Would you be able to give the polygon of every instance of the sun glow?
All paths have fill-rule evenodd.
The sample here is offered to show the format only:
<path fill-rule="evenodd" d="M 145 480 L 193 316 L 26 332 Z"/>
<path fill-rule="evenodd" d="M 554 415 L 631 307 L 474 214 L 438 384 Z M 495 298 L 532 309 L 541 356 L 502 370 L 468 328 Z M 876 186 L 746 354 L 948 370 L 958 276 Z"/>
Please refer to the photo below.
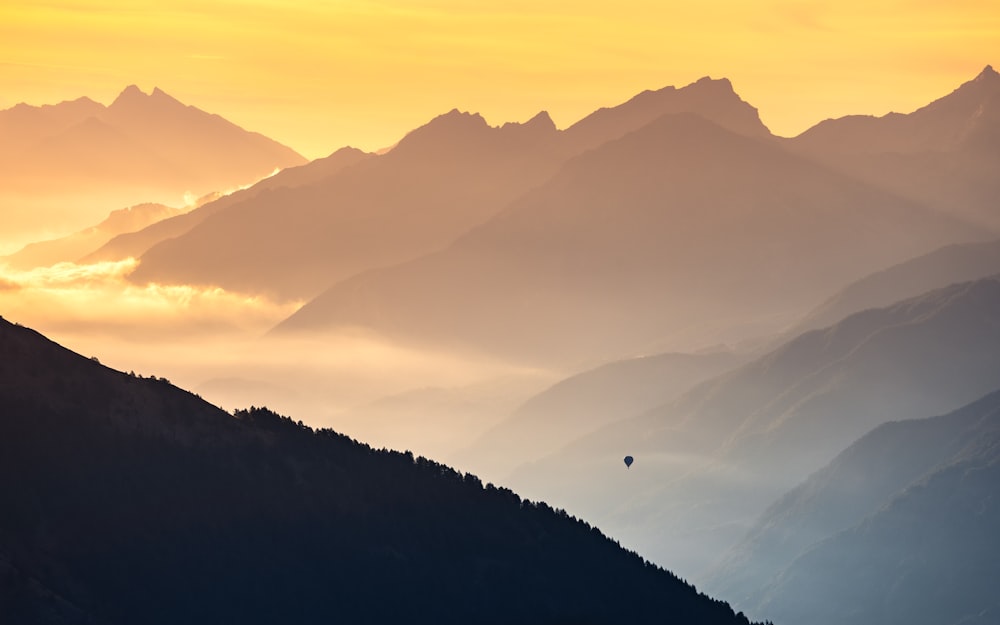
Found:
<path fill-rule="evenodd" d="M 60 263 L 50 267 L 40 267 L 28 270 L 15 270 L 0 265 L 0 308 L 9 319 L 30 318 L 34 327 L 80 331 L 115 330 L 126 334 L 141 323 L 140 335 L 154 339 L 171 340 L 182 334 L 226 331 L 244 333 L 262 332 L 295 310 L 300 303 L 277 304 L 262 298 L 227 292 L 220 288 L 151 284 L 140 286 L 129 283 L 124 279 L 138 264 L 132 258 L 121 261 L 90 264 Z"/>

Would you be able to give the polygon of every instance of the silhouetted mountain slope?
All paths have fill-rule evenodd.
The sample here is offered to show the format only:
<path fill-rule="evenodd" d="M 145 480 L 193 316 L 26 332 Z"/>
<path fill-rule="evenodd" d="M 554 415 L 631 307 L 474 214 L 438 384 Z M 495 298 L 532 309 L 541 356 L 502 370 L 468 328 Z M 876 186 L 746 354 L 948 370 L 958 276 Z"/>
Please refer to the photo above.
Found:
<path fill-rule="evenodd" d="M 963 84 L 953 92 L 909 114 L 890 113 L 881 117 L 858 115 L 826 120 L 807 130 L 795 139 L 800 146 L 811 151 L 825 151 L 849 153 L 867 152 L 882 153 L 943 152 L 973 142 L 978 143 L 978 133 L 999 120 L 1000 75 L 988 65 L 976 78 Z"/>
<path fill-rule="evenodd" d="M 214 182 L 197 193 L 221 190 L 254 182 L 277 169 L 305 163 L 305 159 L 290 149 L 258 133 L 249 132 L 216 115 L 207 113 L 192 106 L 185 105 L 156 87 L 148 96 L 133 85 L 123 91 L 101 116 L 105 122 L 150 147 L 169 162 L 181 165 L 186 171 L 201 172 Z"/>
<path fill-rule="evenodd" d="M 733 132 L 754 138 L 768 138 L 773 136 L 760 120 L 757 109 L 742 100 L 735 92 L 730 81 L 724 78 L 715 80 L 705 77 L 680 89 L 670 86 L 654 91 L 644 91 L 623 104 L 613 107 L 600 109 L 572 125 L 565 131 L 566 141 L 574 145 L 577 150 L 590 149 L 634 131 L 667 114 L 695 113 Z"/>
<path fill-rule="evenodd" d="M 685 87 L 646 92 L 621 105 L 598 111 L 564 131 L 558 131 L 544 111 L 525 123 L 490 128 L 481 117 L 452 111 L 409 133 L 397 146 L 360 170 L 293 195 L 276 196 L 247 210 L 232 211 L 176 241 L 167 243 L 147 255 L 134 279 L 221 285 L 241 290 L 268 291 L 287 297 L 312 296 L 336 282 L 366 269 L 391 264 L 442 248 L 469 229 L 485 221 L 522 193 L 545 181 L 567 158 L 630 132 L 667 113 L 696 111 L 724 126 L 758 137 L 768 134 L 753 108 L 738 98 L 728 81 L 704 79 Z M 223 239 L 230 250 L 225 255 L 217 253 Z"/>
<path fill-rule="evenodd" d="M 891 113 L 882 117 L 863 116 L 859 115 L 824 121 L 788 142 L 792 149 L 806 153 L 874 184 L 934 206 L 944 212 L 971 218 L 1000 232 L 1000 214 L 996 210 L 995 199 L 1000 192 L 1000 75 L 988 65 L 976 78 L 962 85 L 952 93 L 910 114 Z"/>
<path fill-rule="evenodd" d="M 527 400 L 501 422 L 484 433 L 470 447 L 456 454 L 458 464 L 472 468 L 481 474 L 504 475 L 523 463 L 553 452 L 584 434 L 600 427 L 644 412 L 672 400 L 701 381 L 714 377 L 744 362 L 745 358 L 730 352 L 718 352 L 702 354 L 667 353 L 612 362 L 565 379 Z"/>
<path fill-rule="evenodd" d="M 213 216 L 183 236 L 161 242 L 144 254 L 133 280 L 177 283 L 214 284 L 241 291 L 266 292 L 288 298 L 311 297 L 330 284 L 366 269 L 401 262 L 440 248 L 470 228 L 487 219 L 516 196 L 547 178 L 558 159 L 557 132 L 546 114 L 525 123 L 492 128 L 479 116 L 453 111 L 412 132 L 389 153 L 373 157 L 322 182 L 259 197 Z"/>
<path fill-rule="evenodd" d="M 304 159 L 293 151 L 259 134 L 246 131 L 220 117 L 183 104 L 157 88 L 147 96 L 134 85 L 126 88 L 108 108 L 85 99 L 38 108 L 22 105 L 0 112 L 0 127 L 20 125 L 26 117 L 31 119 L 31 125 L 20 132 L 21 142 L 0 148 L 0 159 L 13 175 L 12 182 L 29 189 L 40 181 L 56 179 L 94 184 L 140 185 L 162 190 L 172 189 L 179 195 L 187 191 L 198 195 L 256 181 L 276 169 L 303 163 Z"/>
<path fill-rule="evenodd" d="M 934 418 L 888 423 L 870 432 L 845 450 L 835 460 L 777 501 L 760 519 L 754 529 L 710 579 L 711 586 L 753 614 L 780 622 L 957 624 L 997 608 L 996 588 L 1000 578 L 1000 547 L 994 534 L 1000 518 L 1000 391 L 949 414 Z"/>
<path fill-rule="evenodd" d="M 767 505 L 868 430 L 890 420 L 939 414 L 974 400 L 1000 385 L 1000 280 L 986 279 L 947 287 L 885 308 L 860 312 L 829 328 L 808 332 L 755 361 L 700 385 L 671 404 L 597 431 L 543 461 L 521 468 L 510 480 L 521 491 L 555 502 L 613 529 L 618 537 L 690 577 L 696 577 L 740 539 Z M 626 452 L 637 460 L 625 479 L 615 470 Z"/>
<path fill-rule="evenodd" d="M 5 140 L 1 149 L 4 153 L 12 153 L 16 150 L 23 150 L 50 136 L 59 134 L 89 118 L 99 115 L 106 107 L 86 97 L 82 97 L 72 101 L 67 101 L 54 105 L 33 106 L 23 103 L 18 104 L 11 108 L 0 111 L 0 136 Z"/>
<path fill-rule="evenodd" d="M 81 259 L 85 262 L 138 258 L 157 243 L 183 235 L 201 223 L 212 214 L 257 197 L 261 192 L 290 187 L 299 187 L 318 183 L 346 168 L 364 160 L 372 155 L 346 146 L 328 156 L 303 165 L 288 168 L 258 182 L 249 188 L 239 190 L 219 198 L 182 215 L 155 223 L 143 229 L 118 236 Z M 227 241 L 221 241 L 220 246 L 228 245 Z"/>
<path fill-rule="evenodd" d="M 815 309 L 786 333 L 787 339 L 807 331 L 831 325 L 853 313 L 870 308 L 883 307 L 937 288 L 941 288 L 953 284 L 1000 274 L 1000 241 L 950 245 L 867 276 L 847 286 Z"/>
<path fill-rule="evenodd" d="M 86 99 L 40 107 L 21 105 L 0 112 L 0 159 L 0 204 L 30 212 L 19 215 L 10 232 L 51 231 L 55 223 L 67 233 L 83 228 L 106 211 L 106 207 L 155 202 L 179 206 L 187 195 L 195 197 L 252 183 L 279 169 L 304 163 L 305 159 L 290 149 L 262 135 L 245 130 L 220 117 L 183 104 L 157 88 L 149 95 L 130 85 L 107 107 Z M 73 202 L 74 211 L 65 207 Z"/>
<path fill-rule="evenodd" d="M 589 526 L 543 504 L 535 504 L 433 462 L 406 454 L 374 450 L 328 430 L 316 431 L 259 408 L 230 415 L 163 381 L 122 374 L 64 349 L 32 331 L 0 320 L 0 501 L 0 581 L 5 589 L 0 604 L 22 623 L 315 623 L 348 622 L 505 623 L 624 622 L 747 623 L 722 603 L 708 599 L 668 573 L 627 552 Z"/>
<path fill-rule="evenodd" d="M 800 309 L 853 277 L 973 233 L 959 224 L 786 152 L 775 145 L 732 133 L 694 114 L 667 115 L 637 131 L 572 159 L 552 178 L 443 251 L 400 266 L 374 271 L 335 285 L 278 326 L 278 331 L 315 330 L 363 325 L 394 338 L 438 345 L 472 346 L 496 354 L 574 364 L 645 352 L 651 344 L 668 344 L 659 350 L 699 348 L 731 325 Z"/>
<path fill-rule="evenodd" d="M 420 455 L 431 457 L 494 482 L 503 483 L 503 474 L 487 471 L 486 466 L 478 456 L 471 462 L 468 454 L 459 453 L 492 426 L 506 417 L 523 401 L 551 383 L 552 376 L 529 373 L 494 377 L 461 386 L 424 386 L 385 396 L 348 409 L 336 415 L 335 422 L 339 431 L 378 447 L 409 449 Z"/>
<path fill-rule="evenodd" d="M 147 203 L 113 211 L 104 221 L 97 225 L 69 236 L 57 239 L 32 243 L 15 253 L 5 257 L 0 257 L 0 261 L 16 268 L 25 269 L 42 266 L 50 266 L 59 262 L 72 262 L 102 246 L 117 235 L 134 232 L 161 221 L 179 215 L 182 210 L 159 204 Z"/>
<path fill-rule="evenodd" d="M 747 536 L 706 579 L 705 583 L 716 592 L 747 608 L 761 599 L 760 592 L 775 576 L 809 548 L 857 524 L 878 511 L 902 491 L 932 472 L 951 463 L 981 437 L 996 437 L 996 432 L 989 431 L 999 420 L 1000 395 L 994 394 L 945 416 L 886 423 L 865 434 L 827 465 L 773 503 L 758 520 Z"/>

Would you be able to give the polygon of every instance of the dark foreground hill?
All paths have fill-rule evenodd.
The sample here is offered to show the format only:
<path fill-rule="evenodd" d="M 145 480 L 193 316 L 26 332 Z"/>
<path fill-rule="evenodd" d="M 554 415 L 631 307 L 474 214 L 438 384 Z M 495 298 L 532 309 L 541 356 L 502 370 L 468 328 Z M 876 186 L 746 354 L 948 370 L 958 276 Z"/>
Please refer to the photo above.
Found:
<path fill-rule="evenodd" d="M 396 623 L 747 623 L 725 604 L 705 597 L 667 572 L 626 551 L 585 523 L 433 462 L 404 453 L 377 451 L 328 430 L 316 431 L 260 408 L 230 415 L 161 379 L 145 379 L 114 371 L 56 345 L 33 331 L 0 321 L 0 615 L 15 623 Z"/>

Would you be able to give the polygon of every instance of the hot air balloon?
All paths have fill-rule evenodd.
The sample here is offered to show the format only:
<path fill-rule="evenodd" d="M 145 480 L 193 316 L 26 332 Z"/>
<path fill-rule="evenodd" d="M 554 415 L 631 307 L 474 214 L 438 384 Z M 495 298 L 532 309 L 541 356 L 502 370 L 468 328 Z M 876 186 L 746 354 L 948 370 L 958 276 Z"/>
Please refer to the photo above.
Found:
<path fill-rule="evenodd" d="M 627 468 L 629 468 L 634 461 L 634 458 L 630 455 L 628 455 L 624 457 L 624 462 Z"/>

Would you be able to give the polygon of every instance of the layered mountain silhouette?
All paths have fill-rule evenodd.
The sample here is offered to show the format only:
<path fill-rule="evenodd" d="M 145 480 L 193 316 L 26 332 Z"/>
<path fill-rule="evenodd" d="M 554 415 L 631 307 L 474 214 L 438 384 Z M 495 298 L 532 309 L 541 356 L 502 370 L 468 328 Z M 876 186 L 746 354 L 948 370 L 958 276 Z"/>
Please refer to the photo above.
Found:
<path fill-rule="evenodd" d="M 999 391 L 942 417 L 886 423 L 855 442 L 824 468 L 783 496 L 760 518 L 752 531 L 708 580 L 709 587 L 753 614 L 780 622 L 845 623 L 910 623 L 917 624 L 987 622 L 1000 606 L 994 584 L 1000 574 L 995 529 L 1000 521 L 1000 473 L 1000 395 Z"/>
<path fill-rule="evenodd" d="M 853 313 L 872 308 L 883 307 L 937 288 L 1000 274 L 1000 241 L 950 245 L 874 273 L 852 283 L 835 294 L 813 310 L 786 332 L 786 338 L 792 338 L 806 331 L 831 325 Z"/>
<path fill-rule="evenodd" d="M 566 443 L 579 437 L 581 432 L 587 432 L 667 403 L 700 382 L 718 375 L 743 363 L 747 358 L 731 352 L 722 351 L 702 354 L 667 353 L 612 362 L 567 378 L 528 399 L 502 421 L 488 430 L 469 446 L 455 455 L 457 464 L 474 468 L 477 473 L 489 475 L 505 475 L 519 465 L 556 451 Z"/>
<path fill-rule="evenodd" d="M 411 449 L 416 453 L 437 459 L 495 482 L 503 484 L 502 473 L 490 470 L 491 465 L 486 459 L 512 451 L 508 446 L 484 444 L 463 454 L 462 449 L 467 447 L 512 413 L 524 399 L 537 393 L 551 382 L 550 376 L 527 373 L 496 376 L 470 384 L 453 386 L 424 386 L 386 395 L 344 410 L 333 418 L 338 430 L 374 446 Z M 521 452 L 532 445 L 541 433 L 531 432 L 518 447 Z"/>
<path fill-rule="evenodd" d="M 549 145 L 558 133 L 545 113 L 526 123 L 492 128 L 480 117 L 455 110 L 410 133 L 389 153 L 368 159 L 318 183 L 259 197 L 222 210 L 180 237 L 163 241 L 146 252 L 131 279 L 140 282 L 211 284 L 246 292 L 263 292 L 285 298 L 309 298 L 332 283 L 369 268 L 400 262 L 439 248 L 491 216 L 514 197 L 544 179 L 552 165 Z"/>
<path fill-rule="evenodd" d="M 397 340 L 474 349 L 518 359 L 578 364 L 649 352 L 649 346 L 667 344 L 676 349 L 699 348 L 733 325 L 802 309 L 860 275 L 948 243 L 976 236 L 978 232 L 922 207 L 783 150 L 773 143 L 737 134 L 695 114 L 666 115 L 640 129 L 570 160 L 552 177 L 443 251 L 394 267 L 371 271 L 336 285 L 306 305 L 277 328 L 278 332 L 309 331 L 365 326 Z"/>
<path fill-rule="evenodd" d="M 995 199 L 1000 193 L 1000 179 L 996 174 L 1000 165 L 1000 75 L 991 66 L 987 66 L 976 78 L 962 85 L 952 93 L 910 114 L 891 113 L 882 117 L 856 115 L 822 122 L 787 143 L 792 149 L 810 155 L 864 180 L 935 207 L 945 213 L 959 215 L 987 226 L 995 232 L 1000 231 L 1000 213 L 996 211 Z"/>
<path fill-rule="evenodd" d="M 61 262 L 73 262 L 101 247 L 117 236 L 143 229 L 150 225 L 183 214 L 182 210 L 161 204 L 147 203 L 113 211 L 105 220 L 96 225 L 68 236 L 29 244 L 16 253 L 0 258 L 0 262 L 19 269 L 28 269 L 36 267 L 49 266 Z M 127 255 L 113 260 L 120 260 L 128 257 Z"/>
<path fill-rule="evenodd" d="M 632 131 L 667 113 L 697 110 L 721 124 L 755 136 L 770 136 L 754 109 L 737 97 L 728 81 L 704 79 L 680 89 L 670 87 L 642 94 L 619 106 L 598 111 L 564 131 L 558 131 L 544 111 L 525 123 L 491 127 L 478 115 L 452 111 L 411 132 L 389 152 L 330 180 L 225 212 L 175 240 L 167 241 L 146 253 L 133 280 L 218 285 L 244 291 L 263 291 L 289 298 L 312 297 L 334 283 L 365 270 L 409 260 L 441 248 L 493 216 L 525 192 L 547 180 L 566 159 Z M 219 240 L 226 233 L 227 253 L 219 254 Z"/>
<path fill-rule="evenodd" d="M 13 185 L 36 190 L 38 184 L 58 180 L 60 184 L 135 186 L 174 192 L 179 197 L 186 192 L 199 196 L 209 192 L 252 183 L 280 168 L 305 163 L 304 159 L 293 151 L 257 133 L 248 132 L 218 116 L 184 104 L 157 88 L 148 95 L 134 85 L 127 87 L 107 108 L 86 98 L 38 108 L 22 104 L 0 112 L 0 125 L 6 138 L 11 137 L 0 150 L 0 160 Z"/>
<path fill-rule="evenodd" d="M 182 103 L 157 88 L 148 94 L 130 85 L 108 107 L 86 98 L 38 107 L 21 104 L 0 112 L 0 178 L 0 205 L 17 217 L 8 224 L 6 235 L 32 236 L 38 232 L 61 235 L 82 229 L 112 208 L 150 202 L 179 206 L 184 200 L 253 183 L 279 169 L 307 162 L 294 151 L 262 135 L 247 131 L 221 117 Z"/>
<path fill-rule="evenodd" d="M 282 189 L 314 184 L 348 167 L 364 160 L 371 155 L 362 151 L 349 147 L 339 149 L 330 155 L 303 165 L 288 168 L 266 178 L 246 189 L 242 189 L 221 197 L 191 211 L 115 237 L 98 248 L 93 248 L 82 258 L 83 262 L 113 261 L 128 258 L 139 258 L 149 249 L 160 242 L 183 235 L 217 212 L 256 198 L 263 192 L 277 191 L 281 193 L 288 193 Z"/>
<path fill-rule="evenodd" d="M 694 83 L 680 89 L 670 86 L 654 91 L 644 91 L 623 104 L 613 107 L 599 109 L 566 129 L 566 141 L 571 144 L 574 152 L 593 148 L 638 129 L 667 114 L 695 113 L 735 133 L 751 137 L 767 139 L 772 138 L 771 133 L 761 121 L 757 110 L 738 96 L 728 78 L 714 79 L 705 76 Z"/>
<path fill-rule="evenodd" d="M 161 379 L 146 379 L 114 371 L 56 345 L 35 332 L 0 320 L 0 490 L 5 512 L 0 518 L 0 605 L 6 618 L 19 623 L 337 622 L 498 623 L 630 622 L 747 623 L 725 604 L 698 594 L 694 588 L 626 551 L 587 524 L 426 459 L 396 452 L 377 451 L 328 430 L 316 431 L 262 408 L 226 413 Z"/>
<path fill-rule="evenodd" d="M 767 505 L 871 428 L 889 420 L 937 415 L 974 400 L 996 387 L 1000 361 L 1000 280 L 993 278 L 950 286 L 887 307 L 859 312 L 830 327 L 803 334 L 757 360 L 700 385 L 672 403 L 601 429 L 580 439 L 544 461 L 526 465 L 511 476 L 511 483 L 526 493 L 543 497 L 614 528 L 615 533 L 631 545 L 638 545 L 655 560 L 669 561 L 684 575 L 695 577 L 740 539 Z M 615 471 L 626 453 L 636 458 L 627 478 Z"/>

